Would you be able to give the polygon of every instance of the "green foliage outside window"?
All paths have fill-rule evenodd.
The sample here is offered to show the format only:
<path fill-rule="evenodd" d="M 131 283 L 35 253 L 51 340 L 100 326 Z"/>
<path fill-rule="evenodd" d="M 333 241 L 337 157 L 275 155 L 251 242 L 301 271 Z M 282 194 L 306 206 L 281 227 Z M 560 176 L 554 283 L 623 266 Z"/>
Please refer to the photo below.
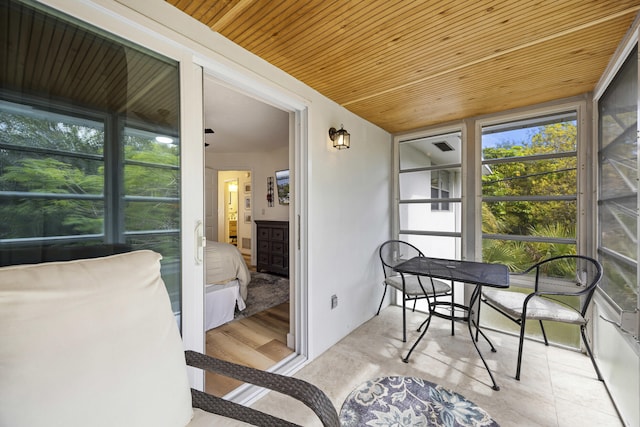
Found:
<path fill-rule="evenodd" d="M 0 190 L 7 192 L 41 194 L 41 197 L 4 196 L 0 200 L 0 238 L 6 239 L 95 234 L 104 234 L 104 212 L 105 182 L 103 149 L 105 133 L 97 126 L 92 128 L 87 125 L 70 125 L 43 119 L 35 119 L 5 112 L 0 114 L 0 127 L 4 149 L 0 153 Z M 124 157 L 130 164 L 125 163 L 122 177 L 125 196 L 175 199 L 179 198 L 179 151 L 177 146 L 157 143 L 151 139 L 138 136 L 127 136 Z M 179 226 L 179 210 L 177 201 L 152 200 L 148 201 L 135 200 L 124 204 L 125 231 L 158 230 L 177 230 Z M 77 199 L 74 195 L 90 196 L 90 199 Z"/>
<path fill-rule="evenodd" d="M 515 200 L 488 202 L 482 203 L 482 230 L 484 234 L 515 236 L 528 236 L 529 241 L 502 239 L 483 239 L 483 257 L 484 261 L 504 263 L 513 271 L 520 271 L 545 258 L 577 252 L 575 244 L 542 242 L 535 239 L 556 238 L 576 240 L 576 200 L 552 200 L 553 196 L 575 196 L 577 183 L 576 154 L 565 156 L 564 153 L 575 153 L 577 129 L 574 122 L 560 122 L 542 126 L 529 133 L 530 138 L 518 141 L 507 141 L 483 149 L 483 160 L 508 159 L 504 162 L 489 165 L 490 172 L 482 177 L 482 197 L 511 197 Z M 542 200 L 525 200 L 539 196 Z M 542 155 L 552 155 L 547 157 L 535 158 Z"/>

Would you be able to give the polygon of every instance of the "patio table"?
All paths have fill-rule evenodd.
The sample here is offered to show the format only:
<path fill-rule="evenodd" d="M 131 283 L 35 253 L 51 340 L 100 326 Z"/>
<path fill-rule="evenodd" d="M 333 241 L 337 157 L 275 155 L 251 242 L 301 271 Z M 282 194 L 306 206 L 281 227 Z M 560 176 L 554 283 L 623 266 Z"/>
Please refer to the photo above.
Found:
<path fill-rule="evenodd" d="M 466 309 L 467 315 L 463 317 L 454 317 L 455 320 L 466 320 L 472 342 L 484 365 L 492 381 L 494 390 L 500 389 L 476 342 L 478 331 L 490 345 L 492 353 L 496 351 L 495 347 L 484 333 L 480 330 L 478 322 L 474 317 L 474 308 L 479 301 L 482 286 L 487 286 L 499 288 L 509 288 L 509 273 L 506 265 L 479 262 L 434 258 L 418 256 L 397 265 L 393 269 L 398 272 L 430 277 L 458 282 L 475 285 L 469 301 L 469 305 Z M 429 318 L 425 328 L 408 353 L 402 360 L 407 363 L 411 354 L 428 330 L 429 322 L 433 314 L 430 310 Z M 474 336 L 472 326 L 476 327 L 476 340 Z M 446 317 L 438 312 L 438 317 Z"/>

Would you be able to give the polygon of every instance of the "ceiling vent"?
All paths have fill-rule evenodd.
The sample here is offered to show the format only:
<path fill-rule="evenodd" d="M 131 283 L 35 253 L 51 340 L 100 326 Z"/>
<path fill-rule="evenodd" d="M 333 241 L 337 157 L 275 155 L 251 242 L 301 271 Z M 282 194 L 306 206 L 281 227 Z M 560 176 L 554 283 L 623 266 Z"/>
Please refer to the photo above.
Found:
<path fill-rule="evenodd" d="M 454 151 L 454 148 L 446 142 L 444 141 L 440 141 L 442 142 L 438 142 L 432 143 L 437 147 L 443 152 Z"/>

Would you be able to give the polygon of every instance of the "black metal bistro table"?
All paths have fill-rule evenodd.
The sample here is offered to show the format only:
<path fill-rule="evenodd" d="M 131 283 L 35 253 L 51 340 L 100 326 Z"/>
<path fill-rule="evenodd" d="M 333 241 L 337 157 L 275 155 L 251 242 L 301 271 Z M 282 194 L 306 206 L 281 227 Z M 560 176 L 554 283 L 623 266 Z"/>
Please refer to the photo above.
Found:
<path fill-rule="evenodd" d="M 509 287 L 509 273 L 506 266 L 498 264 L 424 257 L 419 256 L 399 264 L 393 268 L 398 272 L 429 277 L 466 283 L 475 285 L 467 309 L 467 316 L 454 318 L 458 320 L 466 320 L 472 342 L 491 378 L 494 390 L 500 390 L 474 338 L 472 326 L 485 338 L 491 347 L 491 351 L 496 352 L 495 348 L 489 339 L 480 329 L 478 324 L 474 318 L 474 308 L 479 301 L 482 286 L 505 288 Z M 430 309 L 429 317 L 426 322 L 426 326 L 406 356 L 402 360 L 407 363 L 412 352 L 426 333 L 433 314 Z"/>

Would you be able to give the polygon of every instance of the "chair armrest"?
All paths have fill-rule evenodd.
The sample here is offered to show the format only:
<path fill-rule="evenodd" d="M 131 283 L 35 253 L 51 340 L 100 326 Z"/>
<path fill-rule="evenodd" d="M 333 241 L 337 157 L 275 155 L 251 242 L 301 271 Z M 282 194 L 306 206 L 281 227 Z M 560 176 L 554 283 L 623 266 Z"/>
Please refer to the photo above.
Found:
<path fill-rule="evenodd" d="M 325 393 L 312 384 L 302 380 L 252 368 L 225 361 L 196 352 L 187 350 L 185 354 L 187 365 L 219 374 L 285 394 L 303 403 L 314 411 L 325 427 L 336 427 L 340 425 L 337 411 Z M 222 399 L 196 390 L 192 390 L 193 406 L 215 414 L 241 420 L 256 425 L 296 425 L 291 423 L 286 423 L 277 418 L 257 410 Z"/>

